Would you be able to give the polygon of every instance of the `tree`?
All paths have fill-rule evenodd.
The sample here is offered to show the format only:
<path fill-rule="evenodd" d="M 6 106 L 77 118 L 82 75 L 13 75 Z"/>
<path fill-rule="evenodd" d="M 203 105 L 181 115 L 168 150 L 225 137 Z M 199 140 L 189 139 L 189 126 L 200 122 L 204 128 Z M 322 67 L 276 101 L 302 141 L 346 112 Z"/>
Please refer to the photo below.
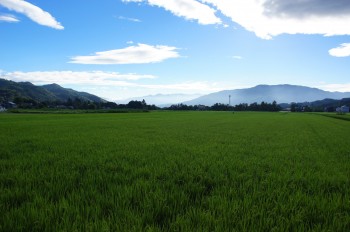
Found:
<path fill-rule="evenodd" d="M 142 102 L 140 101 L 131 101 L 127 104 L 127 108 L 136 109 L 143 109 L 143 105 L 144 106 Z"/>

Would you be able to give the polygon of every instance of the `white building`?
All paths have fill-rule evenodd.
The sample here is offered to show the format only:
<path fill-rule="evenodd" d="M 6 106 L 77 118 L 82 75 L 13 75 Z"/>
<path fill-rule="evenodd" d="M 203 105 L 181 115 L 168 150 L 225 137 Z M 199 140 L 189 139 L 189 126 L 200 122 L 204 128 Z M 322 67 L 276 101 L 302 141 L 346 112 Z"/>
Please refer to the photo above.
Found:
<path fill-rule="evenodd" d="M 336 108 L 336 112 L 341 113 L 349 113 L 349 107 L 344 105 L 345 106 L 338 107 Z"/>
<path fill-rule="evenodd" d="M 1 106 L 0 107 L 0 112 L 2 112 L 6 111 L 6 108 L 5 108 Z"/>

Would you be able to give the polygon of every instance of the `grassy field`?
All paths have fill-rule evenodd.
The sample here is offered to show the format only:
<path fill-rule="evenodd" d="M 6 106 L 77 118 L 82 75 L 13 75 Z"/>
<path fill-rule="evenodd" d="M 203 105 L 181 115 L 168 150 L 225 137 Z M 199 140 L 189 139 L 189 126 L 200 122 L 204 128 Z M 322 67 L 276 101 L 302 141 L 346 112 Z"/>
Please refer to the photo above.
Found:
<path fill-rule="evenodd" d="M 149 112 L 151 113 L 125 114 L 0 114 L 0 231 L 239 231 L 350 231 L 350 121 L 313 114 L 281 113 L 179 112 Z"/>

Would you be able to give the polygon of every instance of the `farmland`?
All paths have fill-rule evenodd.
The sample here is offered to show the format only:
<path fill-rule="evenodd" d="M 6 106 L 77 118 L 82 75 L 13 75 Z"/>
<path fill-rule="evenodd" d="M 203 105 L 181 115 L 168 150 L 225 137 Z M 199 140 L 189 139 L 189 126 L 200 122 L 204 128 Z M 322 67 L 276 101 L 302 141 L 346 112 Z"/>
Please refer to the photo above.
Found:
<path fill-rule="evenodd" d="M 104 114 L 0 114 L 0 231 L 309 231 L 349 231 L 350 225 L 350 121 L 320 115 L 291 113 L 258 113 L 246 112 L 233 114 L 229 112 L 152 112 L 148 113 Z"/>

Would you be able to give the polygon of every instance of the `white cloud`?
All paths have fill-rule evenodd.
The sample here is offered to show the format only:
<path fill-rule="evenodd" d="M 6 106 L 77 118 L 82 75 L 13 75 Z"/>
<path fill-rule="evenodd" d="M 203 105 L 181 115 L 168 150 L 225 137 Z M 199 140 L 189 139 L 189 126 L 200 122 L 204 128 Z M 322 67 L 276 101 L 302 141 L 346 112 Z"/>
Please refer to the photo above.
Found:
<path fill-rule="evenodd" d="M 211 4 L 219 10 L 233 21 L 239 24 L 247 30 L 253 32 L 259 37 L 265 39 L 270 39 L 275 36 L 282 34 L 319 34 L 327 36 L 340 35 L 350 35 L 350 9 L 350 2 L 346 0 L 331 1 L 317 0 L 305 0 L 301 1 L 289 0 L 207 0 L 200 0 L 204 3 Z"/>
<path fill-rule="evenodd" d="M 350 43 L 344 43 L 339 46 L 340 47 L 334 48 L 329 50 L 329 54 L 332 56 L 339 57 L 346 57 L 350 56 Z"/>
<path fill-rule="evenodd" d="M 126 82 L 122 83 L 113 85 L 105 86 L 92 86 L 89 90 L 85 87 L 81 91 L 87 91 L 110 100 L 120 100 L 129 98 L 133 98 L 137 96 L 142 96 L 162 94 L 194 94 L 192 93 L 201 94 L 205 94 L 222 90 L 228 87 L 225 85 L 220 86 L 216 83 L 205 82 L 197 81 L 199 82 L 194 81 L 190 82 L 186 82 L 163 84 L 143 84 L 132 82 Z"/>
<path fill-rule="evenodd" d="M 110 100 L 123 99 L 136 96 L 138 95 L 143 96 L 151 94 L 157 94 L 161 93 L 166 94 L 184 93 L 191 94 L 195 93 L 204 94 L 219 91 L 228 88 L 228 84 L 219 84 L 215 82 L 201 81 L 189 81 L 177 83 L 149 84 L 148 82 L 157 77 L 150 75 L 141 75 L 132 73 L 122 74 L 114 72 L 94 71 L 83 71 L 79 72 L 69 71 L 47 71 L 27 72 L 17 71 L 11 72 L 1 71 L 0 69 L 0 78 L 11 80 L 17 82 L 25 82 L 27 81 L 37 85 L 56 83 L 63 86 L 74 86 L 74 89 L 81 91 L 87 91 Z M 141 82 L 146 79 L 148 83 Z"/>
<path fill-rule="evenodd" d="M 317 86 L 315 87 L 318 88 L 328 91 L 335 92 L 350 92 L 350 83 L 346 83 L 342 84 L 325 84 Z"/>
<path fill-rule="evenodd" d="M 139 87 L 142 86 L 143 88 L 152 89 L 156 89 L 161 91 L 168 90 L 175 90 L 185 92 L 198 92 L 202 93 L 205 92 L 205 93 L 213 91 L 218 91 L 223 89 L 216 86 L 216 83 L 211 83 L 204 81 L 199 81 L 193 82 L 195 81 L 190 81 L 188 82 L 171 84 L 167 84 L 143 85 L 138 85 Z"/>
<path fill-rule="evenodd" d="M 188 20 L 197 20 L 199 24 L 207 25 L 208 24 L 221 24 L 222 22 L 220 18 L 215 15 L 216 10 L 207 5 L 195 0 L 165 0 L 167 1 L 161 0 L 144 0 L 145 3 L 146 1 L 149 5 L 161 7 L 175 15 L 181 17 L 183 17 Z M 123 0 L 123 2 L 144 2 L 141 0 Z"/>
<path fill-rule="evenodd" d="M 50 13 L 44 11 L 40 8 L 30 3 L 23 0 L 0 0 L 0 5 L 4 6 L 10 10 L 15 11 L 19 13 L 21 13 L 25 15 L 35 22 L 41 25 L 50 27 L 61 30 L 65 28 L 58 22 L 56 20 L 53 16 L 50 15 Z"/>
<path fill-rule="evenodd" d="M 137 64 L 154 63 L 163 61 L 167 59 L 180 57 L 177 51 L 177 47 L 171 47 L 167 46 L 159 45 L 154 46 L 145 44 L 139 44 L 136 46 L 131 46 L 121 49 L 100 52 L 96 52 L 94 55 L 88 56 L 80 56 L 72 57 L 70 63 L 85 64 Z"/>
<path fill-rule="evenodd" d="M 90 72 L 84 71 L 80 72 L 68 71 L 48 71 L 26 72 L 16 71 L 14 72 L 0 72 L 0 78 L 6 79 L 18 82 L 24 81 L 28 81 L 38 85 L 45 84 L 49 84 L 53 83 L 62 84 L 74 84 L 97 85 L 108 85 L 125 86 L 129 86 L 133 85 L 133 81 L 144 79 L 153 79 L 157 77 L 150 75 L 139 75 L 134 73 L 122 74 L 115 72 L 92 71 Z"/>
<path fill-rule="evenodd" d="M 11 15 L 0 15 L 0 21 L 11 22 L 19 22 L 19 21 L 15 16 Z"/>

